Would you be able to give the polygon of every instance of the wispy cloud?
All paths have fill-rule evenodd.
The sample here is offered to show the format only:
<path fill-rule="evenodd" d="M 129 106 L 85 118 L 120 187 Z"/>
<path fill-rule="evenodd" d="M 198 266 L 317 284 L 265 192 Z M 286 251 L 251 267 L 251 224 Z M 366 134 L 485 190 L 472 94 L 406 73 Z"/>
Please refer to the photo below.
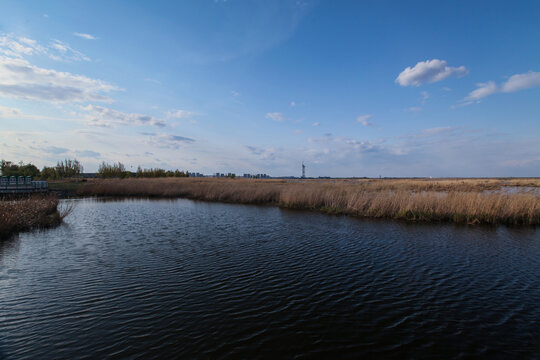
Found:
<path fill-rule="evenodd" d="M 56 155 L 64 154 L 68 152 L 69 150 L 69 149 L 53 146 L 49 146 L 41 149 L 42 150 L 45 152 Z"/>
<path fill-rule="evenodd" d="M 59 40 L 55 40 L 49 45 L 49 49 L 53 49 L 56 50 L 56 53 L 48 51 L 49 57 L 55 60 L 60 61 L 90 61 L 91 59 L 80 51 L 74 49 L 68 44 Z"/>
<path fill-rule="evenodd" d="M 276 160 L 277 156 L 278 149 L 277 149 L 273 147 L 268 148 L 264 148 L 253 146 L 246 146 L 246 147 L 252 154 L 256 156 L 261 160 Z"/>
<path fill-rule="evenodd" d="M 8 56 L 11 57 L 20 58 L 23 56 L 27 56 L 37 54 L 42 54 L 47 52 L 46 48 L 38 44 L 37 41 L 28 38 L 22 37 L 17 37 L 12 34 L 5 34 L 0 36 L 0 55 Z"/>
<path fill-rule="evenodd" d="M 150 82 L 155 84 L 159 84 L 157 85 L 161 84 L 161 81 L 155 79 L 149 78 L 145 78 L 144 81 Z"/>
<path fill-rule="evenodd" d="M 317 127 L 321 126 L 320 125 L 320 123 L 318 122 L 314 122 L 312 125 L 312 126 Z"/>
<path fill-rule="evenodd" d="M 123 126 L 150 126 L 165 127 L 166 122 L 148 115 L 132 113 L 126 113 L 104 107 L 92 105 L 90 105 L 81 108 L 89 113 L 89 114 L 85 116 L 88 124 L 92 126 L 106 127 Z"/>
<path fill-rule="evenodd" d="M 110 102 L 113 100 L 102 94 L 122 89 L 99 80 L 93 79 L 80 75 L 76 75 L 66 72 L 59 72 L 55 70 L 40 68 L 32 65 L 27 61 L 23 59 L 4 57 L 0 56 L 0 96 L 30 100 L 46 101 L 55 103 L 96 101 L 103 102 Z"/>
<path fill-rule="evenodd" d="M 490 81 L 485 83 L 478 83 L 476 89 L 470 92 L 468 96 L 463 100 L 465 105 L 480 100 L 496 93 L 510 93 L 536 87 L 540 87 L 540 72 L 533 72 L 531 71 L 527 73 L 517 74 L 513 75 L 506 81 L 499 86 L 494 81 Z"/>
<path fill-rule="evenodd" d="M 65 42 L 58 40 L 53 40 L 47 45 L 41 45 L 36 40 L 24 37 L 18 37 L 12 34 L 2 34 L 0 37 L 0 55 L 2 55 L 13 58 L 22 58 L 28 56 L 40 55 L 45 56 L 57 61 L 90 61 L 90 58 L 81 52 L 73 48 Z"/>
<path fill-rule="evenodd" d="M 419 112 L 423 110 L 422 107 L 411 107 L 406 110 L 409 112 Z"/>
<path fill-rule="evenodd" d="M 460 128 L 458 127 L 436 127 L 434 128 L 430 128 L 422 130 L 420 132 L 413 134 L 398 136 L 397 138 L 401 139 L 422 138 L 427 138 L 431 137 L 438 136 L 453 134 Z"/>
<path fill-rule="evenodd" d="M 424 105 L 426 103 L 427 99 L 431 98 L 430 97 L 430 94 L 426 91 L 422 91 L 421 96 L 422 94 L 422 99 L 420 101 L 421 105 Z"/>
<path fill-rule="evenodd" d="M 177 135 L 160 133 L 162 134 L 143 132 L 142 135 L 148 136 L 147 141 L 148 144 L 157 147 L 161 148 L 174 149 L 178 149 L 181 147 L 195 142 L 195 140 L 191 138 Z"/>
<path fill-rule="evenodd" d="M 307 141 L 311 143 L 324 143 L 329 141 L 333 139 L 333 134 L 331 133 L 326 133 L 321 137 L 308 138 Z"/>
<path fill-rule="evenodd" d="M 285 118 L 283 114 L 279 112 L 275 112 L 271 113 L 267 113 L 265 118 L 280 122 L 285 120 Z"/>
<path fill-rule="evenodd" d="M 75 151 L 75 153 L 78 157 L 85 158 L 97 158 L 101 157 L 101 153 L 90 150 L 82 150 L 80 151 Z"/>
<path fill-rule="evenodd" d="M 0 106 L 0 119 L 3 118 L 13 118 L 22 116 L 22 112 L 18 109 L 16 108 L 12 108 L 8 107 Z"/>
<path fill-rule="evenodd" d="M 373 123 L 369 121 L 373 116 L 374 115 L 368 114 L 366 115 L 362 115 L 357 117 L 356 121 L 360 123 L 364 126 L 369 127 L 367 126 L 371 126 L 375 125 Z"/>
<path fill-rule="evenodd" d="M 296 102 L 295 101 L 291 101 L 290 103 L 290 107 L 295 107 L 296 106 Z"/>
<path fill-rule="evenodd" d="M 87 40 L 93 40 L 97 39 L 96 37 L 90 34 L 84 33 L 74 32 L 73 35 Z"/>
<path fill-rule="evenodd" d="M 171 119 L 181 119 L 188 118 L 194 115 L 195 114 L 194 112 L 178 109 L 179 110 L 175 110 L 167 112 L 166 117 Z"/>
<path fill-rule="evenodd" d="M 513 92 L 535 87 L 540 87 L 540 72 L 535 72 L 529 71 L 531 72 L 520 74 L 516 74 L 512 76 L 503 84 L 501 88 L 502 92 Z"/>
<path fill-rule="evenodd" d="M 486 83 L 479 83 L 477 84 L 477 88 L 469 93 L 469 95 L 464 99 L 467 101 L 477 101 L 481 99 L 496 93 L 500 90 L 499 89 L 497 85 L 496 85 L 494 81 L 490 81 Z"/>
<path fill-rule="evenodd" d="M 419 62 L 413 67 L 408 67 L 401 72 L 396 79 L 395 82 L 403 86 L 419 86 L 424 84 L 437 82 L 446 79 L 452 75 L 461 76 L 467 75 L 468 71 L 465 67 L 466 66 L 452 67 L 447 66 L 447 62 L 445 60 L 433 59 Z"/>

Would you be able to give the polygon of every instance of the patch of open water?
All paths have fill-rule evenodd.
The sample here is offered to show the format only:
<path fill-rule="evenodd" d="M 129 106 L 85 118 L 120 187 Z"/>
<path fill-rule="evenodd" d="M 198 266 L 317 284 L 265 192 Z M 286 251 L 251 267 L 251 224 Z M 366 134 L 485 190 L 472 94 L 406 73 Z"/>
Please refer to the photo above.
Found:
<path fill-rule="evenodd" d="M 0 244 L 0 358 L 13 359 L 58 358 L 290 358 L 335 357 L 342 358 L 497 358 L 540 358 L 540 232 L 534 227 L 515 228 L 445 224 L 417 224 L 333 216 L 268 207 L 196 202 L 188 200 L 135 200 L 102 202 L 90 199 L 78 200 L 74 211 L 59 228 L 23 234 Z"/>

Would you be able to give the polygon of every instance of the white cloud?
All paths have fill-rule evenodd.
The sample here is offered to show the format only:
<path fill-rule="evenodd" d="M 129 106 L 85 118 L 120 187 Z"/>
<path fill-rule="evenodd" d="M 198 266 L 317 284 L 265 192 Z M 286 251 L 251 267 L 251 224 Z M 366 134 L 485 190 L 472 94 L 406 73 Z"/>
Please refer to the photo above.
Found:
<path fill-rule="evenodd" d="M 309 138 L 306 140 L 310 143 L 326 143 L 333 140 L 333 134 L 331 133 L 325 133 L 322 137 L 310 138 Z"/>
<path fill-rule="evenodd" d="M 464 100 L 466 105 L 470 104 L 473 101 L 478 101 L 493 94 L 500 92 L 506 93 L 518 91 L 535 87 L 540 87 L 540 72 L 534 72 L 530 72 L 521 74 L 516 74 L 511 77 L 499 87 L 493 80 L 485 83 L 481 83 L 477 84 L 477 89 L 473 90 Z"/>
<path fill-rule="evenodd" d="M 56 50 L 56 53 L 52 52 L 48 52 L 50 58 L 59 61 L 90 61 L 90 58 L 84 54 L 70 47 L 70 45 L 66 43 L 59 40 L 55 40 L 49 45 L 49 49 L 53 49 Z"/>
<path fill-rule="evenodd" d="M 358 141 L 360 140 L 344 137 L 339 137 L 334 140 L 339 143 L 345 144 L 353 149 L 357 152 L 363 153 L 366 152 L 374 152 L 387 151 L 379 145 L 373 143 L 369 141 Z"/>
<path fill-rule="evenodd" d="M 86 117 L 85 117 L 89 125 L 103 127 L 126 126 L 153 126 L 164 127 L 167 123 L 164 121 L 144 114 L 126 113 L 104 107 L 92 105 L 89 105 L 81 108 L 89 113 Z"/>
<path fill-rule="evenodd" d="M 367 115 L 358 116 L 356 120 L 364 126 L 372 126 L 375 125 L 371 122 L 368 121 L 373 117 L 371 114 L 367 114 Z"/>
<path fill-rule="evenodd" d="M 320 123 L 318 122 L 316 122 L 311 125 L 315 127 L 321 126 L 320 125 Z"/>
<path fill-rule="evenodd" d="M 295 101 L 291 101 L 290 103 L 290 107 L 295 107 L 296 105 Z"/>
<path fill-rule="evenodd" d="M 478 83 L 477 85 L 477 89 L 476 89 L 469 93 L 469 94 L 465 99 L 465 101 L 477 101 L 481 99 L 491 95 L 498 92 L 499 90 L 498 86 L 496 85 L 494 81 L 490 81 L 486 83 Z"/>
<path fill-rule="evenodd" d="M 41 149 L 41 150 L 51 154 L 58 155 L 67 153 L 69 150 L 69 149 L 53 146 L 49 146 L 47 147 Z"/>
<path fill-rule="evenodd" d="M 176 110 L 167 112 L 167 118 L 173 118 L 178 119 L 187 118 L 191 117 L 194 113 L 189 111 L 178 109 L 180 110 Z"/>
<path fill-rule="evenodd" d="M 35 40 L 30 39 L 22 37 L 16 37 L 10 34 L 0 36 L 0 55 L 2 54 L 6 56 L 20 58 L 23 56 L 33 55 L 37 53 L 45 53 L 46 49 L 38 44 Z"/>
<path fill-rule="evenodd" d="M 74 32 L 73 35 L 84 39 L 90 40 L 94 40 L 97 38 L 93 36 L 93 35 L 85 33 L 82 33 Z"/>
<path fill-rule="evenodd" d="M 103 95 L 103 93 L 121 89 L 100 80 L 93 79 L 80 75 L 76 75 L 66 72 L 59 72 L 55 70 L 41 68 L 31 65 L 28 61 L 21 59 L 4 57 L 0 56 L 0 96 L 31 100 L 46 101 L 55 103 L 70 102 L 81 102 L 90 101 L 111 102 L 111 99 Z"/>
<path fill-rule="evenodd" d="M 246 146 L 246 147 L 252 154 L 257 156 L 260 160 L 270 160 L 272 161 L 277 159 L 277 154 L 280 150 L 274 147 L 267 148 L 263 148 L 252 146 Z"/>
<path fill-rule="evenodd" d="M 395 81 L 402 86 L 418 86 L 429 83 L 437 82 L 443 80 L 452 75 L 461 76 L 467 75 L 468 71 L 464 66 L 456 67 L 448 67 L 446 61 L 437 59 L 436 59 L 419 62 L 412 68 L 408 67 L 399 74 Z"/>
<path fill-rule="evenodd" d="M 75 151 L 75 153 L 78 157 L 87 158 L 97 158 L 101 157 L 101 153 L 90 150 L 81 150 L 79 151 Z"/>
<path fill-rule="evenodd" d="M 22 116 L 22 112 L 19 109 L 0 106 L 0 119 L 5 118 L 13 118 Z"/>
<path fill-rule="evenodd" d="M 23 58 L 24 56 L 43 55 L 57 61 L 90 61 L 89 57 L 79 51 L 74 49 L 68 44 L 59 40 L 54 40 L 47 46 L 40 45 L 36 40 L 23 37 L 18 37 L 12 34 L 4 34 L 0 36 L 0 55 L 2 55 L 14 58 Z"/>
<path fill-rule="evenodd" d="M 55 49 L 63 53 L 67 52 L 68 48 L 67 46 L 58 41 L 54 41 L 56 42 L 51 43 L 50 47 Z"/>
<path fill-rule="evenodd" d="M 273 112 L 275 113 L 268 113 L 266 114 L 266 118 L 269 119 L 276 121 L 284 121 L 285 118 L 283 114 L 278 112 Z"/>
<path fill-rule="evenodd" d="M 459 127 L 435 127 L 437 128 L 433 128 L 423 129 L 421 133 L 423 137 L 435 136 L 436 135 L 446 134 L 455 132 L 458 128 Z"/>
<path fill-rule="evenodd" d="M 173 149 L 177 149 L 184 145 L 190 144 L 195 142 L 194 139 L 177 135 L 169 134 L 144 133 L 143 133 L 140 134 L 148 136 L 150 137 L 147 140 L 147 144 L 161 148 Z"/>
<path fill-rule="evenodd" d="M 407 111 L 412 112 L 419 112 L 423 110 L 422 107 L 411 107 L 407 109 Z"/>
<path fill-rule="evenodd" d="M 530 88 L 536 87 L 540 87 L 540 72 L 534 72 L 530 72 L 521 74 L 517 74 L 510 77 L 501 87 L 501 92 L 513 92 Z"/>
<path fill-rule="evenodd" d="M 425 129 L 419 132 L 420 133 L 399 136 L 396 138 L 403 139 L 409 139 L 428 138 L 438 136 L 444 136 L 448 135 L 455 134 L 459 127 L 437 127 L 435 128 L 431 128 Z"/>

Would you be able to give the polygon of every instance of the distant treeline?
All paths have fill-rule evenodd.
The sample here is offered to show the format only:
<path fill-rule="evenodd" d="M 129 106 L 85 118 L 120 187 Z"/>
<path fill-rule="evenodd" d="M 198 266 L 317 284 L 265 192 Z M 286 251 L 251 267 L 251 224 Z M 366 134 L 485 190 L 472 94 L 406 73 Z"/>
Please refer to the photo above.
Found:
<path fill-rule="evenodd" d="M 160 169 L 159 168 L 143 169 L 139 166 L 136 173 L 136 178 L 147 178 L 170 177 L 189 177 L 189 171 L 179 171 L 177 168 L 175 171 Z"/>
<path fill-rule="evenodd" d="M 131 172 L 125 170 L 125 166 L 121 162 L 110 164 L 103 162 L 98 169 L 98 176 L 104 178 L 128 178 L 132 176 Z"/>
<path fill-rule="evenodd" d="M 59 161 L 55 167 L 49 167 L 45 166 L 41 171 L 34 165 L 30 163 L 26 164 L 22 162 L 16 163 L 9 161 L 1 160 L 0 169 L 2 176 L 31 176 L 36 179 L 51 180 L 58 180 L 66 178 L 70 178 L 80 176 L 83 171 L 83 166 L 77 159 L 73 160 L 67 159 L 63 161 Z M 103 162 L 99 166 L 97 174 L 102 178 L 128 178 L 133 177 L 133 173 L 126 170 L 124 165 L 120 162 L 111 164 Z M 139 166 L 134 177 L 141 178 L 180 177 L 189 177 L 189 172 L 177 170 L 174 171 L 157 168 L 143 169 Z"/>
<path fill-rule="evenodd" d="M 129 171 L 126 171 L 125 166 L 121 162 L 110 164 L 102 162 L 98 170 L 98 176 L 102 178 L 129 178 L 133 176 L 133 173 Z M 189 171 L 184 171 L 176 170 L 174 171 L 157 168 L 143 169 L 139 166 L 136 173 L 135 172 L 135 177 L 140 178 L 149 178 L 172 177 L 189 177 Z"/>
<path fill-rule="evenodd" d="M 22 162 L 16 163 L 10 162 L 12 161 L 1 160 L 0 169 L 2 176 L 31 176 L 36 179 L 53 180 L 72 177 L 80 175 L 83 170 L 83 166 L 78 160 L 74 159 L 74 160 L 67 159 L 63 161 L 59 161 L 55 167 L 49 167 L 45 166 L 41 171 L 34 165 L 30 163 L 26 164 Z"/>

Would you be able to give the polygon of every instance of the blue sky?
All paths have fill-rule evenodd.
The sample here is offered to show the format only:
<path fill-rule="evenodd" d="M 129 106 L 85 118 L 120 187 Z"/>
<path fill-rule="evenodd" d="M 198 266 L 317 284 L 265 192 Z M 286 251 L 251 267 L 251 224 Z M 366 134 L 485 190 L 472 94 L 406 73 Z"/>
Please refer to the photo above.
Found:
<path fill-rule="evenodd" d="M 306 163 L 308 176 L 540 176 L 540 1 L 280 1 L 201 0 L 180 2 L 148 1 L 0 1 L 0 158 L 29 162 L 41 167 L 66 158 L 78 158 L 88 171 L 95 171 L 101 162 L 123 162 L 127 168 L 156 167 L 204 172 L 267 173 L 274 176 L 300 175 L 302 160 Z"/>

